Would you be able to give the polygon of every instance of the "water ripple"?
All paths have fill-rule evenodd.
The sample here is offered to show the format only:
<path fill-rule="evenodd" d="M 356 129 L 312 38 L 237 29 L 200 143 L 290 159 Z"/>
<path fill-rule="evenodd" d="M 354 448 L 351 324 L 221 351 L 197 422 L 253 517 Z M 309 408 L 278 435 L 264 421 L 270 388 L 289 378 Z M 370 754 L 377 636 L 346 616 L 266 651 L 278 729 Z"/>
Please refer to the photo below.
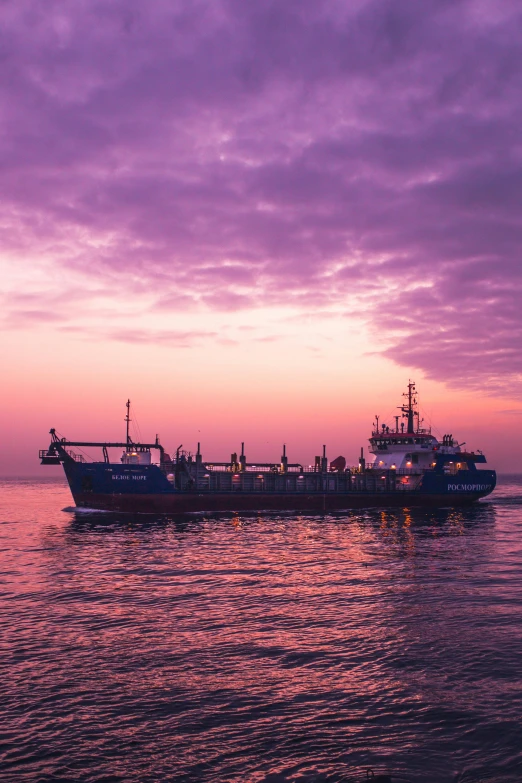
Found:
<path fill-rule="evenodd" d="M 2 481 L 0 516 L 0 664 L 3 688 L 0 703 L 0 768 L 2 781 L 118 781 L 243 782 L 364 781 L 367 768 L 392 772 L 396 781 L 432 783 L 522 780 L 522 603 L 520 525 L 522 510 L 522 479 L 506 477 L 490 500 L 469 509 L 364 511 L 324 516 L 273 514 L 172 517 L 122 516 L 72 510 L 67 489 L 61 481 Z"/>

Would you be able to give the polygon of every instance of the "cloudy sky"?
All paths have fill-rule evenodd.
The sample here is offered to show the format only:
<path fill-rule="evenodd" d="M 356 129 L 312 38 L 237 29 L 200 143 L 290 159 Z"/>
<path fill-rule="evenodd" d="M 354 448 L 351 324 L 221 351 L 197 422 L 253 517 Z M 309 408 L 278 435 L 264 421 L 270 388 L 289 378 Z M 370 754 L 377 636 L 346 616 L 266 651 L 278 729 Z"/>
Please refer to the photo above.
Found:
<path fill-rule="evenodd" d="M 145 435 L 160 431 L 164 440 L 203 441 L 214 455 L 226 455 L 245 439 L 261 457 L 277 456 L 284 440 L 300 459 L 315 455 L 323 442 L 354 460 L 375 413 L 392 416 L 408 377 L 417 380 L 426 416 L 438 433 L 461 430 L 471 446 L 487 446 L 501 469 L 522 469 L 517 430 L 522 422 L 522 309 L 522 175 L 522 11 L 518 2 L 501 0 L 153 0 L 77 0 L 69 4 L 47 0 L 9 0 L 1 4 L 1 216 L 3 416 L 12 451 L 1 467 L 3 472 L 38 472 L 33 448 L 46 445 L 46 431 L 53 425 L 70 437 L 116 437 L 121 432 L 125 398 L 131 396 Z"/>

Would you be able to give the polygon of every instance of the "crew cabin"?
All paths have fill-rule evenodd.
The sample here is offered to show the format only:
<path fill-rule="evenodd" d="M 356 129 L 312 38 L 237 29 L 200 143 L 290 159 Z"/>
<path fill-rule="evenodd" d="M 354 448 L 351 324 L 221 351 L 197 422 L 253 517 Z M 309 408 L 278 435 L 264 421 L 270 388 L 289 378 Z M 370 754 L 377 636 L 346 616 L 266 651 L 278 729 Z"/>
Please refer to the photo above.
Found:
<path fill-rule="evenodd" d="M 150 465 L 152 461 L 150 448 L 136 445 L 131 443 L 129 443 L 127 447 L 123 452 L 121 459 L 122 464 Z"/>
<path fill-rule="evenodd" d="M 371 466 L 377 469 L 386 470 L 409 471 L 413 472 L 417 470 L 422 471 L 432 467 L 434 459 L 434 452 L 438 446 L 438 440 L 428 432 L 400 433 L 387 431 L 387 427 L 378 432 L 373 432 L 370 441 L 370 452 L 376 456 Z"/>

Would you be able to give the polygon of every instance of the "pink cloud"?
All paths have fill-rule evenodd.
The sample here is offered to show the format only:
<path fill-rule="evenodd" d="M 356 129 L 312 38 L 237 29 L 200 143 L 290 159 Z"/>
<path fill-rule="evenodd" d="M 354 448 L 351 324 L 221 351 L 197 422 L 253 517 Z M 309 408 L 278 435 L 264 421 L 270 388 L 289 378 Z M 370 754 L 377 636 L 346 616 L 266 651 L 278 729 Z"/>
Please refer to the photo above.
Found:
<path fill-rule="evenodd" d="M 522 373 L 520 296 L 522 292 L 521 239 L 522 160 L 519 147 L 522 13 L 511 3 L 457 2 L 371 0 L 350 4 L 304 0 L 277 3 L 211 2 L 78 2 L 70 6 L 21 0 L 6 14 L 1 89 L 4 131 L 0 145 L 3 214 L 0 237 L 4 250 L 16 256 L 48 254 L 63 277 L 81 275 L 92 288 L 108 290 L 116 302 L 152 297 L 162 312 L 208 308 L 225 311 L 290 304 L 306 313 L 348 304 L 354 293 L 366 296 L 365 314 L 378 335 L 386 334 L 385 354 L 396 362 L 456 384 L 501 391 Z M 27 304 L 13 302 L 14 324 L 53 319 L 45 291 Z M 159 340 L 182 342 L 185 338 L 167 330 Z M 159 337 L 153 330 L 133 334 L 136 341 Z M 106 331 L 107 339 L 132 339 L 116 329 Z"/>
<path fill-rule="evenodd" d="M 132 344 L 141 344 L 162 345 L 180 348 L 189 348 L 203 341 L 219 339 L 219 335 L 215 332 L 207 331 L 191 331 L 143 328 L 117 328 L 104 330 L 89 328 L 83 329 L 77 326 L 68 325 L 59 328 L 63 332 L 75 333 L 88 339 L 109 340 L 117 342 Z"/>

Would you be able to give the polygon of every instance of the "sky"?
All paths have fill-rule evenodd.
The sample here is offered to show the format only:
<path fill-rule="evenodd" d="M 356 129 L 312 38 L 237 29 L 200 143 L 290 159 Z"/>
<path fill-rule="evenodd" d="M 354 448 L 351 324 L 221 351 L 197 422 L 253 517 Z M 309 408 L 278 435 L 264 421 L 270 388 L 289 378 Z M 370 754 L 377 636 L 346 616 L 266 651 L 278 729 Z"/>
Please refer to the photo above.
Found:
<path fill-rule="evenodd" d="M 417 382 L 425 424 L 486 451 L 491 466 L 506 472 L 522 471 L 519 431 L 522 420 L 522 212 L 522 7 L 506 0 L 182 0 L 77 0 L 69 4 L 47 0 L 8 0 L 1 5 L 0 350 L 4 447 L 0 460 L 0 475 L 41 475 L 36 449 L 47 446 L 50 426 L 72 439 L 122 439 L 127 397 L 144 440 L 159 434 L 167 449 L 201 445 L 205 459 L 225 459 L 245 441 L 248 459 L 278 460 L 284 442 L 290 459 L 307 463 L 327 444 L 329 458 L 342 454 L 355 463 L 376 412 L 391 422 L 409 378 Z"/>

